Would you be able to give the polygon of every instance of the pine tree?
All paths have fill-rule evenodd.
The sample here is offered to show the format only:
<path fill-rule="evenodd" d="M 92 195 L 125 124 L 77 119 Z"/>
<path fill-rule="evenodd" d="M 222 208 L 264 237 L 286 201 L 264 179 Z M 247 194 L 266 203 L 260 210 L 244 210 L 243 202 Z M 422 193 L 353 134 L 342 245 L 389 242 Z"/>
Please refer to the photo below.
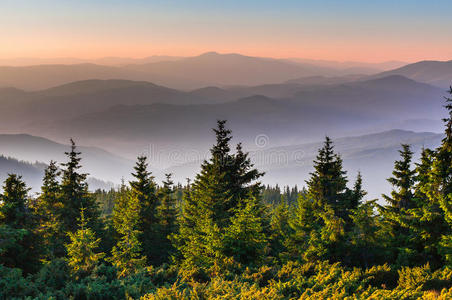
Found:
<path fill-rule="evenodd" d="M 61 165 L 64 167 L 63 172 L 61 186 L 61 195 L 64 208 L 62 211 L 62 220 L 66 231 L 75 232 L 77 229 L 77 224 L 73 221 L 80 219 L 80 213 L 82 206 L 84 209 L 85 216 L 89 221 L 88 226 L 98 232 L 101 228 L 98 217 L 99 219 L 100 212 L 94 197 L 88 192 L 87 175 L 78 171 L 81 167 L 80 160 L 81 162 L 80 154 L 82 153 L 76 151 L 76 146 L 73 140 L 71 138 L 71 152 L 64 152 L 68 157 L 68 162 Z"/>
<path fill-rule="evenodd" d="M 166 174 L 166 179 L 163 183 L 163 187 L 159 190 L 158 194 L 160 199 L 159 204 L 157 208 L 157 215 L 159 223 L 158 234 L 160 236 L 158 249 L 160 253 L 156 256 L 159 258 L 158 263 L 160 264 L 167 261 L 169 256 L 173 251 L 172 245 L 170 241 L 170 238 L 172 234 L 176 233 L 177 227 L 177 217 L 178 215 L 176 205 L 176 201 L 173 188 L 173 182 L 171 179 L 171 174 Z"/>
<path fill-rule="evenodd" d="M 434 202 L 430 200 L 426 192 L 430 185 L 430 177 L 434 156 L 434 152 L 429 149 L 423 149 L 422 152 L 420 162 L 416 164 L 415 170 L 416 174 L 415 179 L 416 183 L 414 189 L 414 198 L 415 206 L 406 211 L 407 216 L 399 219 L 402 223 L 401 225 L 408 229 L 410 233 L 410 238 L 411 248 L 417 252 L 415 260 L 417 265 L 421 265 L 429 262 L 431 266 L 439 266 L 443 263 L 438 250 L 438 246 L 442 236 L 447 230 L 447 224 L 444 219 L 444 214 L 438 202 Z"/>
<path fill-rule="evenodd" d="M 402 265 L 407 265 L 415 260 L 416 253 L 411 238 L 410 230 L 404 225 L 405 221 L 408 217 L 408 210 L 415 207 L 414 193 L 415 179 L 415 170 L 411 169 L 411 164 L 413 152 L 410 150 L 410 146 L 406 144 L 402 144 L 402 150 L 398 150 L 402 159 L 394 163 L 393 177 L 389 178 L 388 182 L 392 184 L 393 188 L 391 196 L 383 195 L 384 199 L 389 203 L 384 207 L 379 207 L 384 219 L 384 225 L 387 236 L 387 246 L 393 248 L 396 262 Z"/>
<path fill-rule="evenodd" d="M 28 193 L 30 189 L 26 187 L 26 185 L 21 176 L 17 176 L 16 174 L 9 174 L 8 178 L 5 180 L 3 189 L 4 191 L 1 197 L 0 218 L 3 224 L 7 224 L 15 228 L 24 228 L 28 224 L 29 224 L 31 212 L 28 208 Z"/>
<path fill-rule="evenodd" d="M 354 186 L 352 193 L 352 194 L 351 198 L 350 196 L 351 202 L 349 206 L 350 209 L 354 209 L 358 208 L 364 198 L 367 194 L 367 193 L 363 188 L 363 182 L 361 172 L 358 172 L 358 173 Z"/>
<path fill-rule="evenodd" d="M 212 212 L 212 218 L 217 225 L 221 228 L 230 224 L 230 218 L 233 214 L 233 210 L 238 204 L 240 199 L 246 198 L 250 193 L 258 198 L 261 188 L 260 182 L 252 183 L 257 179 L 263 175 L 254 168 L 247 154 L 243 152 L 240 144 L 237 145 L 237 152 L 235 155 L 231 153 L 229 143 L 232 138 L 231 131 L 225 128 L 225 121 L 218 121 L 218 128 L 214 130 L 216 137 L 216 143 L 211 150 L 211 159 L 208 161 L 204 161 L 201 167 L 201 172 L 197 175 L 192 187 L 191 196 L 196 200 L 198 211 L 208 210 Z"/>
<path fill-rule="evenodd" d="M 335 261 L 340 259 L 339 254 L 340 250 L 344 247 L 342 238 L 345 234 L 345 230 L 351 226 L 346 227 L 347 224 L 351 224 L 350 213 L 355 207 L 353 203 L 353 193 L 346 187 L 347 182 L 346 173 L 342 168 L 342 160 L 340 156 L 334 153 L 333 145 L 330 138 L 326 137 L 325 143 L 319 151 L 314 164 L 314 171 L 307 183 L 308 187 L 307 194 L 299 197 L 295 213 L 290 223 L 294 233 L 288 241 L 290 251 L 293 256 L 302 258 L 307 261 L 323 259 L 329 259 Z"/>
<path fill-rule="evenodd" d="M 140 214 L 141 208 L 140 203 L 136 194 L 128 190 L 123 186 L 121 190 L 121 194 L 115 203 L 113 215 L 113 224 L 114 228 L 120 237 L 116 245 L 112 250 L 112 257 L 108 259 L 118 270 L 118 277 L 123 277 L 134 273 L 146 265 L 146 257 L 141 255 L 142 251 L 141 244 L 139 238 L 142 234 L 140 230 Z"/>
<path fill-rule="evenodd" d="M 393 173 L 392 171 L 393 176 L 387 180 L 395 189 L 391 193 L 391 197 L 384 195 L 382 196 L 389 204 L 392 209 L 398 212 L 402 209 L 407 209 L 414 206 L 414 196 L 413 192 L 415 177 L 415 170 L 411 170 L 411 164 L 413 152 L 410 150 L 410 146 L 406 144 L 402 144 L 402 148 L 399 152 L 401 156 L 401 160 L 395 162 Z"/>
<path fill-rule="evenodd" d="M 42 251 L 40 247 L 41 242 L 36 232 L 37 223 L 32 210 L 29 206 L 28 195 L 29 189 L 26 185 L 21 176 L 14 174 L 9 174 L 4 183 L 3 189 L 3 193 L 0 197 L 0 264 L 13 268 L 18 268 L 23 269 L 25 273 L 36 271 L 39 266 L 39 261 Z"/>
<path fill-rule="evenodd" d="M 131 189 L 131 194 L 137 199 L 139 207 L 139 221 L 137 229 L 140 232 L 139 239 L 141 246 L 142 252 L 147 258 L 148 263 L 152 264 L 156 262 L 155 259 L 159 254 L 155 246 L 158 241 L 158 219 L 156 209 L 158 204 L 158 200 L 154 178 L 148 170 L 147 156 L 138 156 L 133 175 L 134 180 L 129 182 Z"/>
<path fill-rule="evenodd" d="M 94 268 L 105 255 L 103 252 L 97 253 L 95 251 L 99 246 L 101 239 L 96 237 L 95 233 L 86 225 L 88 224 L 84 214 L 85 209 L 82 207 L 81 209 L 79 223 L 79 228 L 75 233 L 67 232 L 70 239 L 70 243 L 66 244 L 68 260 L 68 264 L 76 276 L 85 276 L 90 274 Z"/>
<path fill-rule="evenodd" d="M 347 185 L 347 180 L 345 176 L 346 172 L 342 169 L 342 160 L 340 156 L 334 153 L 334 150 L 332 142 L 330 138 L 327 136 L 323 147 L 319 151 L 314 164 L 315 172 L 311 173 L 310 172 L 311 178 L 307 181 L 309 197 L 313 200 L 314 207 L 318 208 L 322 208 L 326 205 L 330 206 L 334 211 L 336 215 L 344 218 L 346 215 L 345 210 L 349 208 L 346 204 Z"/>
<path fill-rule="evenodd" d="M 62 214 L 63 204 L 61 200 L 61 188 L 58 179 L 61 173 L 58 169 L 56 162 L 51 161 L 45 171 L 41 193 L 38 199 L 36 210 L 40 218 L 40 228 L 39 230 L 44 242 L 46 251 L 45 260 L 51 260 L 56 257 L 62 257 L 65 253 L 64 245 L 65 235 L 61 216 Z"/>
<path fill-rule="evenodd" d="M 210 246 L 203 244 L 207 240 L 199 234 L 207 234 L 210 238 L 217 236 L 216 232 L 223 233 L 226 228 L 231 225 L 232 219 L 237 212 L 237 208 L 245 204 L 242 200 L 251 196 L 256 198 L 260 202 L 261 185 L 256 180 L 263 175 L 254 168 L 247 154 L 243 152 L 241 145 L 237 145 L 235 154 L 231 153 L 229 143 L 232 138 L 231 131 L 225 128 L 225 121 L 218 121 L 218 126 L 214 131 L 216 135 L 216 142 L 211 151 L 211 158 L 202 163 L 201 169 L 190 189 L 189 197 L 185 203 L 179 233 L 173 236 L 174 243 L 180 252 L 185 262 L 192 263 L 198 266 L 205 265 L 207 261 L 211 261 L 206 253 L 204 259 L 202 255 L 203 250 L 210 249 L 209 253 L 215 253 Z M 263 208 L 258 209 L 263 214 Z M 222 243 L 210 241 L 214 244 Z M 208 225 L 208 228 L 201 228 Z"/>
<path fill-rule="evenodd" d="M 166 179 L 163 183 L 163 187 L 159 190 L 159 196 L 160 202 L 157 208 L 158 217 L 160 225 L 160 230 L 164 233 L 165 237 L 176 231 L 175 230 L 177 217 L 177 213 L 175 200 L 173 188 L 173 182 L 171 179 L 172 174 L 166 174 Z"/>

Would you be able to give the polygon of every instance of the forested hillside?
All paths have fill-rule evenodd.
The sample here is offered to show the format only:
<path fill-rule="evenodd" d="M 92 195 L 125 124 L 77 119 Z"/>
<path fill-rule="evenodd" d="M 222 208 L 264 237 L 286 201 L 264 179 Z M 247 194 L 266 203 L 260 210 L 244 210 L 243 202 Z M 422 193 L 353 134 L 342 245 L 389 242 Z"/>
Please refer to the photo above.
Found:
<path fill-rule="evenodd" d="M 82 171 L 81 153 L 73 142 L 65 154 L 66 162 L 59 164 L 51 161 L 45 170 L 40 195 L 31 196 L 27 184 L 20 175 L 10 173 L 4 181 L 0 201 L 0 298 L 79 299 L 121 299 L 132 298 L 153 299 L 300 299 L 350 298 L 355 299 L 450 299 L 452 295 L 452 98 L 447 98 L 446 105 L 445 132 L 439 148 L 422 148 L 420 159 L 416 160 L 410 144 L 402 144 L 389 181 L 394 190 L 382 196 L 384 204 L 367 198 L 360 173 L 347 175 L 343 166 L 343 160 L 329 137 L 319 146 L 309 178 L 296 189 L 264 186 L 259 182 L 265 174 L 255 168 L 242 144 L 232 145 L 232 132 L 225 121 L 219 121 L 214 131 L 216 141 L 210 150 L 210 157 L 202 163 L 200 172 L 184 185 L 175 185 L 170 173 L 161 184 L 155 181 L 146 156 L 139 156 L 132 172 L 132 180 L 124 183 L 116 190 L 89 192 L 87 177 Z"/>

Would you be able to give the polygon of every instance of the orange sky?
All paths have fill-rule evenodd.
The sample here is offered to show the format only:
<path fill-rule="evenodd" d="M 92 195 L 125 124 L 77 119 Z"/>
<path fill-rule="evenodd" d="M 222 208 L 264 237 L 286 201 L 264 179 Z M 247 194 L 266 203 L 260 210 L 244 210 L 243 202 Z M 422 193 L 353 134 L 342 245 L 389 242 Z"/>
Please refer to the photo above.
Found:
<path fill-rule="evenodd" d="M 395 1 L 383 0 L 376 3 L 364 3 L 355 0 L 341 1 L 237 1 L 205 1 L 195 0 L 191 1 L 93 0 L 66 1 L 46 0 L 35 1 L 17 0 L 4 0 L 0 5 L 0 59 L 23 57 L 50 58 L 57 57 L 97 58 L 109 56 L 130 57 L 142 57 L 154 55 L 190 56 L 209 51 L 281 58 L 293 57 L 345 61 L 377 62 L 395 60 L 410 62 L 428 59 L 437 60 L 452 60 L 452 55 L 452 1 L 420 1 L 416 3 L 405 0 Z"/>

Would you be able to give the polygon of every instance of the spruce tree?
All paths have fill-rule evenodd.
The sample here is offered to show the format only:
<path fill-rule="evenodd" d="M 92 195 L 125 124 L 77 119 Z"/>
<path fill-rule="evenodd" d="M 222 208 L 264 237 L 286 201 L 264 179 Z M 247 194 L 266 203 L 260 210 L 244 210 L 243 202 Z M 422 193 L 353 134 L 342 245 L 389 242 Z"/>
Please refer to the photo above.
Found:
<path fill-rule="evenodd" d="M 220 237 L 231 224 L 232 219 L 237 212 L 237 208 L 245 208 L 247 201 L 240 201 L 254 196 L 260 205 L 260 198 L 261 184 L 255 181 L 264 174 L 254 169 L 247 153 L 243 152 L 241 145 L 237 145 L 236 153 L 231 153 L 230 142 L 232 138 L 230 130 L 226 129 L 224 121 L 218 121 L 217 126 L 214 130 L 216 137 L 216 142 L 211 149 L 211 158 L 202 163 L 200 171 L 191 187 L 188 200 L 184 205 L 183 215 L 179 232 L 173 239 L 185 262 L 192 265 L 201 266 L 211 261 L 208 254 L 203 255 L 202 253 L 215 253 L 211 245 L 206 245 L 207 239 L 201 235 L 205 235 L 211 238 L 219 235 L 215 233 L 221 232 Z M 214 246 L 222 242 L 209 240 Z M 258 210 L 263 213 L 262 206 Z"/>
<path fill-rule="evenodd" d="M 2 223 L 15 228 L 23 228 L 29 224 L 31 215 L 28 205 L 28 193 L 30 189 L 26 187 L 26 185 L 21 176 L 14 174 L 9 174 L 4 183 L 3 190 L 1 197 L 0 216 Z"/>
<path fill-rule="evenodd" d="M 140 232 L 139 240 L 141 245 L 142 252 L 147 258 L 147 262 L 151 264 L 157 262 L 154 260 L 159 254 L 155 246 L 158 241 L 158 221 L 156 209 L 158 204 L 158 200 L 154 178 L 148 169 L 147 156 L 138 156 L 133 175 L 134 180 L 130 181 L 130 191 L 133 197 L 137 199 L 139 207 L 139 221 L 137 230 Z"/>
<path fill-rule="evenodd" d="M 84 209 L 85 216 L 89 221 L 88 226 L 98 232 L 101 228 L 98 217 L 99 219 L 100 212 L 94 197 L 88 192 L 88 185 L 86 181 L 88 174 L 78 172 L 82 166 L 80 163 L 81 159 L 80 154 L 82 153 L 76 151 L 76 146 L 73 140 L 71 138 L 71 152 L 64 152 L 68 157 L 68 162 L 62 164 L 63 168 L 61 187 L 61 195 L 64 208 L 62 211 L 62 220 L 66 231 L 75 232 L 77 229 L 77 224 L 73 221 L 81 218 L 80 213 L 82 206 Z"/>
<path fill-rule="evenodd" d="M 395 188 L 391 191 L 391 196 L 383 195 L 383 197 L 389 204 L 392 209 L 398 212 L 402 209 L 406 209 L 410 208 L 414 206 L 414 196 L 413 192 L 415 179 L 415 170 L 411 169 L 411 165 L 413 153 L 410 149 L 410 146 L 406 144 L 402 144 L 402 150 L 398 150 L 401 156 L 401 160 L 396 161 L 394 165 L 393 176 L 386 180 Z"/>
<path fill-rule="evenodd" d="M 136 194 L 128 190 L 123 185 L 120 196 L 116 201 L 113 213 L 113 225 L 115 230 L 119 236 L 117 243 L 112 250 L 112 257 L 108 259 L 118 270 L 118 277 L 123 277 L 135 273 L 140 269 L 145 266 L 146 261 L 146 257 L 142 255 L 142 246 L 139 237 L 143 234 L 140 230 L 140 214 L 141 208 L 140 203 Z"/>
<path fill-rule="evenodd" d="M 13 268 L 20 268 L 26 273 L 35 272 L 38 268 L 42 252 L 40 239 L 36 233 L 37 221 L 29 204 L 28 192 L 30 190 L 22 179 L 22 177 L 15 174 L 9 174 L 4 183 L 3 192 L 0 196 L 0 264 Z"/>
<path fill-rule="evenodd" d="M 379 207 L 384 219 L 384 229 L 388 237 L 386 241 L 388 242 L 387 246 L 393 248 L 394 252 L 394 258 L 398 264 L 407 265 L 413 262 L 416 256 L 416 251 L 412 242 L 410 230 L 404 225 L 405 221 L 408 217 L 408 210 L 415 207 L 414 193 L 415 179 L 415 170 L 411 168 L 412 157 L 413 153 L 410 149 L 410 145 L 402 144 L 402 150 L 398 150 L 402 158 L 394 163 L 393 177 L 388 178 L 388 182 L 392 184 L 393 188 L 391 196 L 383 195 L 383 198 L 389 203 L 384 207 Z"/>
<path fill-rule="evenodd" d="M 358 173 L 352 192 L 352 196 L 350 197 L 351 201 L 349 207 L 350 209 L 354 209 L 358 208 L 364 198 L 367 194 L 367 193 L 363 188 L 363 182 L 361 172 L 358 172 Z"/>
<path fill-rule="evenodd" d="M 67 258 L 68 264 L 72 271 L 77 277 L 89 275 L 100 261 L 105 255 L 104 253 L 95 251 L 99 246 L 101 239 L 96 237 L 95 233 L 87 226 L 88 222 L 85 218 L 84 212 L 85 208 L 81 208 L 79 223 L 79 229 L 73 233 L 68 231 L 68 234 L 70 241 L 66 246 L 68 259 Z"/>
<path fill-rule="evenodd" d="M 165 237 L 176 231 L 175 230 L 176 228 L 177 213 L 173 187 L 173 182 L 171 179 L 172 174 L 166 174 L 166 179 L 163 183 L 163 187 L 159 191 L 159 196 L 160 202 L 157 208 L 157 212 L 160 226 L 160 230 L 164 235 Z"/>
<path fill-rule="evenodd" d="M 178 215 L 176 205 L 176 201 L 173 188 L 173 182 L 171 179 L 171 174 L 166 174 L 166 179 L 163 183 L 163 187 L 158 191 L 159 199 L 159 205 L 157 208 L 157 214 L 159 225 L 158 230 L 158 234 L 160 238 L 158 242 L 159 246 L 158 248 L 160 253 L 157 256 L 159 264 L 168 261 L 169 254 L 173 252 L 173 249 L 170 240 L 171 235 L 175 233 L 177 229 L 177 217 Z"/>
<path fill-rule="evenodd" d="M 65 237 L 64 229 L 61 216 L 62 216 L 63 204 L 61 200 L 61 188 L 58 179 L 61 173 L 58 168 L 55 161 L 51 161 L 48 167 L 46 168 L 41 189 L 41 193 L 37 201 L 36 209 L 40 219 L 40 227 L 39 231 L 42 236 L 46 251 L 45 258 L 47 260 L 51 260 L 56 257 L 62 257 L 65 253 L 64 245 Z"/>
<path fill-rule="evenodd" d="M 416 183 L 414 189 L 414 200 L 415 204 L 413 208 L 406 210 L 406 217 L 397 219 L 403 223 L 400 224 L 409 230 L 411 247 L 416 253 L 415 261 L 417 265 L 422 265 L 428 262 L 433 267 L 438 267 L 444 263 L 438 251 L 438 246 L 441 240 L 441 236 L 447 231 L 447 224 L 444 219 L 444 213 L 440 207 L 439 203 L 430 200 L 426 192 L 430 185 L 430 174 L 432 170 L 432 166 L 434 157 L 434 152 L 429 149 L 423 149 L 422 152 L 420 162 L 416 164 L 415 170 L 416 174 L 415 179 Z"/>
<path fill-rule="evenodd" d="M 307 181 L 309 198 L 311 198 L 315 208 L 322 208 L 326 205 L 330 206 L 338 217 L 346 217 L 345 209 L 348 209 L 346 196 L 347 192 L 346 183 L 347 185 L 346 173 L 342 167 L 342 160 L 340 156 L 334 152 L 333 144 L 330 138 L 326 137 L 323 147 L 319 151 L 314 164 L 315 172 L 310 173 L 311 178 Z"/>
<path fill-rule="evenodd" d="M 204 161 L 192 187 L 191 195 L 196 201 L 197 209 L 199 212 L 207 210 L 212 212 L 212 220 L 221 228 L 230 224 L 230 218 L 233 214 L 233 210 L 238 204 L 240 199 L 245 198 L 250 194 L 257 197 L 259 196 L 261 187 L 260 182 L 253 182 L 264 174 L 254 169 L 247 154 L 242 151 L 241 143 L 237 145 L 236 154 L 231 153 L 229 142 L 232 138 L 231 131 L 225 128 L 226 121 L 218 121 L 217 126 L 214 130 L 216 137 L 216 143 L 211 150 L 211 157 L 209 161 Z"/>

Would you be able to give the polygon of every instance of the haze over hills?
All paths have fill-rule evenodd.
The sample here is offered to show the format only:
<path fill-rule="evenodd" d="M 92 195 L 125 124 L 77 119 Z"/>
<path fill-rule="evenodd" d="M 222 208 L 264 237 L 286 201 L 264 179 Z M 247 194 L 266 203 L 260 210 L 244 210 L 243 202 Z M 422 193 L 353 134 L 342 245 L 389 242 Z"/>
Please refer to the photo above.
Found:
<path fill-rule="evenodd" d="M 109 56 L 111 57 L 105 57 L 94 59 L 84 59 L 71 57 L 49 58 L 42 58 L 24 57 L 5 59 L 0 59 L 0 66 L 27 66 L 38 65 L 61 64 L 65 65 L 78 64 L 87 64 L 85 63 L 104 65 L 113 66 L 117 66 L 130 64 L 149 63 L 163 61 L 167 61 L 178 60 L 184 57 L 161 55 L 153 55 L 147 57 L 139 58 L 117 57 Z"/>
<path fill-rule="evenodd" d="M 40 137 L 23 134 L 0 134 L 0 155 L 30 162 L 39 162 L 40 170 L 43 164 L 47 164 L 52 160 L 62 163 L 67 160 L 65 153 L 70 150 L 70 146 L 66 144 L 62 144 Z M 119 183 L 122 177 L 127 179 L 135 162 L 110 153 L 102 149 L 93 147 L 84 147 L 82 146 L 77 148 L 82 153 L 83 167 L 82 171 L 90 174 L 90 176 L 104 180 Z"/>
<path fill-rule="evenodd" d="M 27 92 L 20 90 L 8 88 L 4 89 L 0 89 L 0 106 L 7 107 L 0 114 L 4 122 L 10 122 L 15 123 L 19 120 L 27 119 L 28 121 L 45 120 L 54 119 L 56 115 L 60 119 L 71 117 L 86 113 L 90 113 L 103 110 L 116 105 L 131 105 L 160 103 L 173 104 L 184 104 L 217 103 L 222 101 L 215 98 L 209 98 L 156 85 L 148 82 L 121 80 L 86 80 L 70 83 L 49 89 L 32 92 Z"/>
<path fill-rule="evenodd" d="M 12 87 L 29 90 L 35 90 L 44 89 L 76 81 L 92 79 L 119 79 L 151 82 L 173 88 L 186 90 L 203 88 L 209 86 L 257 85 L 281 83 L 287 81 L 291 83 L 312 84 L 314 80 L 321 82 L 319 75 L 330 79 L 323 78 L 323 84 L 340 83 L 371 75 L 375 78 L 391 75 L 401 75 L 422 82 L 442 87 L 447 87 L 452 79 L 452 62 L 426 61 L 405 65 L 401 62 L 389 62 L 377 64 L 370 64 L 349 62 L 339 63 L 326 61 L 278 59 L 246 56 L 238 54 L 221 54 L 214 52 L 209 52 L 193 57 L 176 57 L 158 56 L 140 59 L 105 58 L 76 64 L 48 64 L 29 66 L 0 66 L 0 87 Z"/>
<path fill-rule="evenodd" d="M 303 63 L 307 63 L 319 66 L 341 70 L 346 71 L 350 73 L 373 74 L 379 72 L 397 68 L 401 67 L 409 63 L 398 61 L 389 61 L 377 63 L 370 63 L 350 61 L 345 61 L 341 62 L 337 61 L 325 60 L 305 59 L 301 58 L 290 58 L 289 60 L 294 62 Z"/>
<path fill-rule="evenodd" d="M 449 88 L 452 83 L 452 60 L 448 61 L 423 61 L 411 64 L 392 70 L 387 71 L 373 76 L 376 77 L 385 77 L 389 75 L 401 75 L 406 77 L 417 81 L 426 83 L 444 88 Z"/>
<path fill-rule="evenodd" d="M 363 175 L 365 188 L 369 193 L 369 199 L 376 198 L 381 198 L 381 193 L 389 193 L 391 186 L 385 179 L 390 177 L 395 159 L 399 159 L 399 152 L 401 143 L 411 144 L 417 160 L 422 147 L 435 149 L 439 145 L 444 135 L 427 132 L 416 132 L 400 130 L 392 130 L 379 133 L 359 136 L 334 139 L 335 151 L 341 154 L 344 161 L 344 168 L 348 173 L 348 179 L 353 183 L 359 170 Z M 309 177 L 309 173 L 313 171 L 313 162 L 323 142 L 277 147 L 266 147 L 250 153 L 251 158 L 258 168 L 266 173 L 262 179 L 262 183 L 272 185 L 281 184 L 304 186 L 306 181 Z M 186 178 L 192 178 L 199 171 L 200 159 L 168 168 L 164 171 L 174 173 L 177 180 L 182 181 Z"/>
<path fill-rule="evenodd" d="M 47 165 L 43 163 L 32 163 L 25 161 L 14 159 L 16 158 L 6 157 L 0 154 L 0 181 L 4 182 L 8 176 L 8 174 L 15 174 L 21 176 L 23 180 L 27 183 L 27 187 L 31 188 L 31 194 L 39 193 L 42 185 L 42 180 L 44 175 L 44 171 Z M 92 177 L 88 177 L 87 182 L 91 191 L 98 189 L 103 189 L 108 190 L 116 185 L 112 182 L 108 182 Z"/>
<path fill-rule="evenodd" d="M 210 129 L 217 119 L 227 119 L 237 138 L 248 142 L 251 147 L 256 136 L 262 134 L 268 135 L 274 146 L 314 141 L 328 133 L 337 137 L 362 134 L 395 128 L 399 128 L 419 131 L 428 121 L 432 124 L 423 130 L 442 131 L 440 119 L 444 112 L 442 107 L 445 90 L 398 76 L 392 76 L 386 78 L 325 86 L 269 85 L 266 94 L 279 93 L 286 88 L 287 98 L 274 98 L 261 95 L 250 96 L 226 103 L 179 105 L 164 103 L 125 105 L 129 99 L 126 94 L 134 95 L 130 90 L 122 97 L 114 98 L 115 91 L 106 93 L 107 97 L 102 97 L 97 93 L 86 98 L 77 96 L 63 98 L 74 100 L 69 103 L 62 99 L 45 104 L 47 100 L 33 104 L 37 107 L 29 118 L 21 118 L 22 124 L 9 128 L 9 130 L 18 130 L 64 142 L 70 137 L 76 137 L 83 144 L 105 147 L 129 158 L 134 158 L 138 152 L 148 148 L 151 143 L 156 150 L 181 149 L 204 150 L 209 146 Z M 226 97 L 228 90 L 212 89 Z M 82 109 L 91 111 L 78 114 Z M 140 100 L 146 101 L 150 99 L 144 97 Z M 234 95 L 238 90 L 231 89 Z M 184 98 L 186 93 L 180 92 Z M 422 124 L 417 120 L 425 120 Z M 58 114 L 59 118 L 51 117 Z M 249 89 L 256 91 L 256 87 Z M 194 92 L 188 94 L 192 97 Z"/>
<path fill-rule="evenodd" d="M 360 70 L 345 70 L 325 67 L 307 63 L 298 63 L 287 60 L 245 56 L 238 54 L 221 54 L 214 52 L 209 52 L 198 56 L 182 58 L 158 58 L 145 60 L 132 61 L 128 64 L 111 64 L 98 61 L 88 63 L 70 64 L 49 64 L 29 66 L 0 66 L 0 87 L 12 87 L 29 90 L 35 90 L 48 88 L 75 81 L 91 79 L 121 79 L 143 81 L 148 81 L 158 84 L 180 89 L 194 89 L 209 86 L 240 85 L 256 85 L 281 82 L 295 78 L 310 76 L 336 76 L 356 73 Z"/>
<path fill-rule="evenodd" d="M 344 148 L 346 166 L 355 173 L 363 157 L 370 157 L 372 161 L 388 160 L 380 163 L 389 171 L 396 156 L 398 144 L 412 135 L 417 148 L 423 140 L 433 145 L 438 137 L 402 131 L 398 132 L 388 131 L 395 128 L 407 130 L 441 132 L 442 127 L 444 84 L 452 81 L 449 62 L 422 62 L 376 74 L 366 71 L 370 66 L 351 63 L 338 64 L 314 63 L 209 52 L 195 57 L 158 57 L 135 60 L 105 59 L 104 64 L 45 65 L 26 67 L 0 67 L 0 84 L 8 87 L 0 89 L 0 132 L 33 134 L 47 139 L 24 135 L 0 135 L 0 153 L 26 161 L 47 163 L 51 159 L 63 161 L 69 138 L 74 137 L 78 144 L 94 146 L 80 148 L 85 156 L 84 162 L 92 176 L 117 183 L 121 176 L 129 176 L 136 155 L 143 153 L 149 154 L 156 176 L 163 174 L 159 169 L 186 163 L 204 156 L 213 142 L 211 130 L 217 119 L 228 119 L 228 126 L 233 130 L 235 142 L 242 141 L 248 150 L 262 150 L 256 143 L 257 137 L 265 136 L 269 147 L 298 147 L 307 153 L 318 146 L 317 141 L 326 134 L 338 138 L 386 131 L 373 139 L 381 141 L 391 140 L 388 147 L 379 148 L 364 136 L 350 141 L 352 145 L 366 144 L 369 148 L 358 149 Z M 296 173 L 309 171 L 291 163 L 286 169 L 260 164 L 268 173 L 268 181 L 290 184 L 298 182 Z M 370 190 L 382 187 L 386 174 L 381 173 L 369 178 L 376 183 Z M 397 61 L 378 66 L 387 68 L 402 64 Z M 305 165 L 314 157 L 307 155 Z M 362 73 L 353 73 L 361 67 Z"/>

